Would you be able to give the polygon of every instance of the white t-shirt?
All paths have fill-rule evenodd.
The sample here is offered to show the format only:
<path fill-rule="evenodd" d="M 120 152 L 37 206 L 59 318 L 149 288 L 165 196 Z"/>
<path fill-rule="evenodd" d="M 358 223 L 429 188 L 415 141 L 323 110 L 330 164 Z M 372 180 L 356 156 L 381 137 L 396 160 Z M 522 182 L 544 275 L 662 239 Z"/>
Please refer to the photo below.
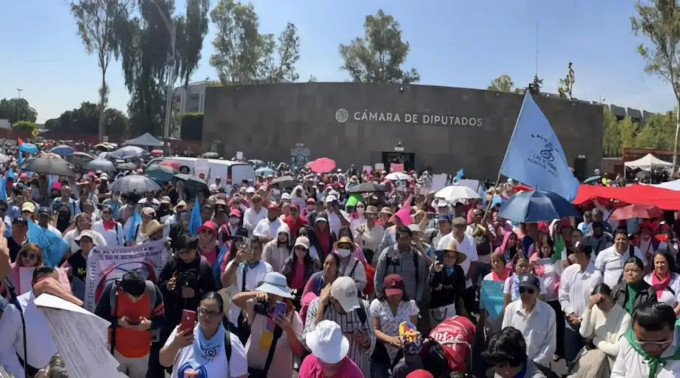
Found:
<path fill-rule="evenodd" d="M 599 252 L 595 261 L 595 268 L 603 278 L 603 282 L 612 288 L 618 283 L 623 271 L 623 269 L 625 262 L 629 257 L 629 248 L 621 255 L 616 250 L 615 245 L 614 245 Z M 647 261 L 638 247 L 633 247 L 634 251 L 633 254 L 642 260 L 644 266 L 647 266 Z"/>
<path fill-rule="evenodd" d="M 248 374 L 248 366 L 244 347 L 238 338 L 232 333 L 230 333 L 231 351 L 231 355 L 228 363 L 225 350 L 221 348 L 219 353 L 206 365 L 201 366 L 195 369 L 199 372 L 199 378 L 223 378 L 240 377 Z M 179 350 L 174 362 L 172 372 L 172 378 L 184 378 L 178 375 L 178 372 L 187 368 L 188 361 L 192 359 L 193 345 L 190 345 Z M 175 328 L 164 345 L 167 346 L 173 341 L 176 336 L 176 330 Z"/>
<path fill-rule="evenodd" d="M 471 264 L 471 263 L 479 260 L 474 239 L 468 235 L 464 235 L 463 241 L 458 244 L 459 251 L 464 253 L 467 257 L 465 261 L 460 264 L 466 276 L 468 272 Z M 442 250 L 446 249 L 449 243 L 453 242 L 454 238 L 452 233 L 450 233 L 441 238 L 437 246 L 437 250 Z M 472 285 L 471 280 L 466 280 L 466 287 L 471 287 Z"/>

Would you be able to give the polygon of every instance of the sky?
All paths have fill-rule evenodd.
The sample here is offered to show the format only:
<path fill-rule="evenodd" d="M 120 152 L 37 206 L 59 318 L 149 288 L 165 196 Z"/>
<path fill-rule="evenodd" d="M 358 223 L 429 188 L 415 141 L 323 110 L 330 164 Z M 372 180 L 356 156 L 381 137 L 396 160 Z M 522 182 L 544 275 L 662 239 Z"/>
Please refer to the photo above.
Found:
<path fill-rule="evenodd" d="M 259 19 L 261 33 L 280 33 L 290 21 L 297 26 L 301 42 L 300 59 L 297 65 L 300 80 L 305 81 L 312 75 L 319 81 L 348 81 L 350 76 L 340 69 L 342 62 L 337 46 L 364 34 L 363 24 L 366 15 L 375 13 L 380 9 L 395 17 L 403 31 L 403 39 L 410 44 L 410 52 L 404 68 L 416 68 L 422 77 L 419 84 L 475 88 L 486 88 L 492 80 L 502 74 L 508 74 L 518 86 L 525 86 L 535 74 L 544 79 L 544 91 L 556 93 L 560 78 L 566 75 L 568 62 L 573 62 L 576 78 L 572 94 L 579 99 L 599 101 L 656 112 L 666 112 L 674 107 L 675 102 L 671 87 L 659 78 L 644 72 L 644 61 L 637 51 L 637 46 L 646 40 L 631 33 L 630 18 L 635 12 L 633 0 L 581 0 L 559 1 L 531 0 L 342 0 L 253 0 Z M 17 88 L 22 88 L 21 95 L 37 110 L 39 124 L 77 106 L 84 101 L 97 102 L 100 83 L 100 72 L 95 56 L 88 55 L 79 37 L 67 0 L 0 0 L 0 99 L 17 97 Z M 125 86 L 120 62 L 112 62 L 106 75 L 110 89 L 109 106 L 126 111 L 129 96 Z M 202 57 L 191 81 L 217 80 L 217 73 L 208 61 L 215 50 L 212 44 L 215 31 L 212 24 L 203 44 Z M 176 0 L 176 12 L 184 14 L 185 0 Z M 211 0 L 212 8 L 219 0 Z"/>

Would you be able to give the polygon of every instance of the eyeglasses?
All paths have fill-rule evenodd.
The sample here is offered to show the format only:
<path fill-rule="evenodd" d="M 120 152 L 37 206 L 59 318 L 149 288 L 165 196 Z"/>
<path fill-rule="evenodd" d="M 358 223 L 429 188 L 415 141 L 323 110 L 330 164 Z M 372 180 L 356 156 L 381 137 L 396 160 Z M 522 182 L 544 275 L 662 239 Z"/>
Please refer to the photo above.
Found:
<path fill-rule="evenodd" d="M 23 252 L 22 251 L 21 256 L 27 258 L 31 260 L 37 259 L 38 257 L 39 256 L 35 253 Z"/>
<path fill-rule="evenodd" d="M 535 290 L 533 288 L 519 287 L 519 294 L 526 293 L 531 295 L 535 293 Z"/>
<path fill-rule="evenodd" d="M 643 341 L 637 340 L 636 336 L 636 340 L 638 344 L 642 347 L 664 347 L 672 343 L 672 340 L 656 341 Z"/>
<path fill-rule="evenodd" d="M 198 309 L 198 313 L 200 316 L 207 317 L 215 317 L 220 315 L 221 313 L 218 311 L 210 311 L 206 309 L 200 308 Z"/>

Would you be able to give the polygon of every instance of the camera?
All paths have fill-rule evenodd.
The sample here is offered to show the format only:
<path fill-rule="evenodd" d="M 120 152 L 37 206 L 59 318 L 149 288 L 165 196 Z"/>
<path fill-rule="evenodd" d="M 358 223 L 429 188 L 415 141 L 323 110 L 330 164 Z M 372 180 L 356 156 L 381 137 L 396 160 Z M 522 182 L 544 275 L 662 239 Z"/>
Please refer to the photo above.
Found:
<path fill-rule="evenodd" d="M 270 307 L 270 301 L 268 300 L 258 300 L 254 305 L 254 312 L 261 315 L 266 316 L 268 315 L 268 310 Z"/>

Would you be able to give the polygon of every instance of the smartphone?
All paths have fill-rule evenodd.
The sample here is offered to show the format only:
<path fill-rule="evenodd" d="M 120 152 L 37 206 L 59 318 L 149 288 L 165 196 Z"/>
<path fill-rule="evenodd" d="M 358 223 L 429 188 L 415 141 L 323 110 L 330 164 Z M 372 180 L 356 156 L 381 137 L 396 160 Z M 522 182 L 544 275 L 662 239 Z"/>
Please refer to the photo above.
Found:
<path fill-rule="evenodd" d="M 285 314 L 286 308 L 286 304 L 283 302 L 278 302 L 277 301 L 276 306 L 274 313 L 274 317 L 280 316 L 284 316 Z"/>
<path fill-rule="evenodd" d="M 193 330 L 194 327 L 196 322 L 196 313 L 195 311 L 187 310 L 183 310 L 181 316 L 180 331 Z"/>
<path fill-rule="evenodd" d="M 141 320 L 141 318 L 140 317 L 130 318 L 132 317 L 127 317 L 127 320 L 128 324 L 132 325 L 136 325 L 140 324 Z"/>

